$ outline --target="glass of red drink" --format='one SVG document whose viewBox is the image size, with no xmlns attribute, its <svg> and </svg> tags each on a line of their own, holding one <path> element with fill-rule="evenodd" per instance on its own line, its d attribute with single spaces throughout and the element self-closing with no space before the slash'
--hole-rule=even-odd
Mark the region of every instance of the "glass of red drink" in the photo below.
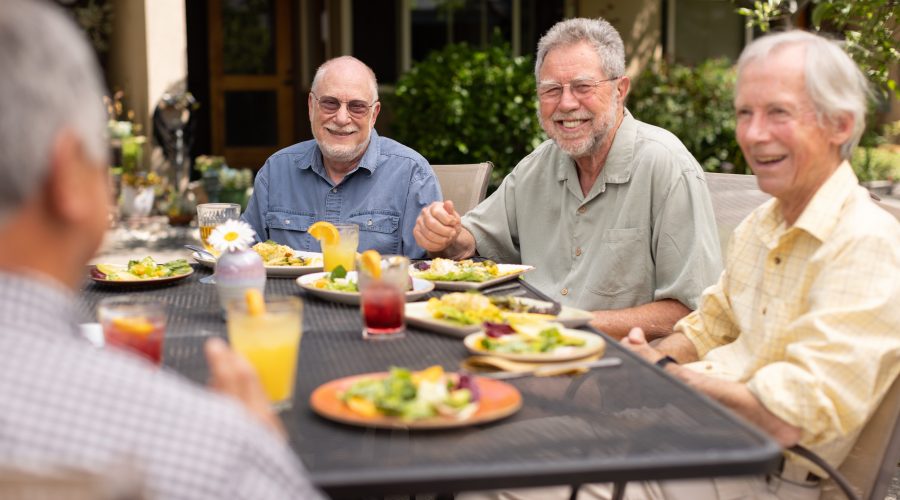
<svg viewBox="0 0 900 500">
<path fill-rule="evenodd" d="M 410 282 L 409 267 L 409 260 L 406 256 L 386 255 L 381 258 L 380 272 L 376 276 L 360 262 L 357 262 L 358 284 L 360 291 L 360 307 L 363 323 L 363 338 L 376 340 L 400 338 L 404 336 L 405 328 L 405 294 Z"/>
<path fill-rule="evenodd" d="M 97 309 L 98 319 L 102 326 L 106 345 L 129 351 L 145 358 L 157 365 L 161 364 L 162 358 L 162 349 L 167 316 L 165 304 L 157 300 L 141 297 L 120 296 L 103 299 Z"/>
</svg>

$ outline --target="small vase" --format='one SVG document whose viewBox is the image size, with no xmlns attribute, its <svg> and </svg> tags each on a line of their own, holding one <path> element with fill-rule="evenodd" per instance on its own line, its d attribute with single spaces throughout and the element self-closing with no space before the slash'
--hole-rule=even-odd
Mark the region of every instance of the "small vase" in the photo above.
<svg viewBox="0 0 900 500">
<path fill-rule="evenodd" d="M 228 251 L 220 255 L 215 268 L 215 281 L 221 306 L 224 311 L 228 302 L 235 299 L 243 300 L 246 289 L 254 288 L 264 293 L 266 278 L 266 271 L 261 257 L 252 249 Z"/>
</svg>

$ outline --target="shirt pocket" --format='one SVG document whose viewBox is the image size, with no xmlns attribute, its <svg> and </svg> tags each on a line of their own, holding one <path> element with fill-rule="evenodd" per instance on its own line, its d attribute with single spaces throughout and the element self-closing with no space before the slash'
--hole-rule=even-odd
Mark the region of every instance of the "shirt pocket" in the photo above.
<svg viewBox="0 0 900 500">
<path fill-rule="evenodd" d="M 654 279 L 650 255 L 649 231 L 644 228 L 622 228 L 620 229 L 607 229 L 601 238 L 598 259 L 602 259 L 603 265 L 596 268 L 599 272 L 595 280 L 589 283 L 587 287 L 591 293 L 605 297 L 607 308 L 623 308 L 653 301 Z"/>
<path fill-rule="evenodd" d="M 401 247 L 401 237 L 399 229 L 400 217 L 397 212 L 384 210 L 375 210 L 352 214 L 349 218 L 348 222 L 356 224 L 360 227 L 359 246 L 360 251 L 368 249 L 374 249 L 384 254 L 399 254 Z"/>
<path fill-rule="evenodd" d="M 271 211 L 266 214 L 266 224 L 269 238 L 298 250 L 312 250 L 310 237 L 308 237 L 307 232 L 308 228 L 315 222 L 315 216 L 310 214 L 300 214 L 285 212 Z M 319 251 L 317 247 L 314 251 Z"/>
</svg>

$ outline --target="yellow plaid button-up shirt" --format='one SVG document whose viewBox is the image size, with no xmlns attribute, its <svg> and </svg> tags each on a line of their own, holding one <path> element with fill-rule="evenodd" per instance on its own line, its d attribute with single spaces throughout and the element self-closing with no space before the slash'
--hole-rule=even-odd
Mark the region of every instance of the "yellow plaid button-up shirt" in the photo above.
<svg viewBox="0 0 900 500">
<path fill-rule="evenodd" d="M 701 361 L 687 366 L 714 375 L 744 383 L 767 409 L 785 421 L 804 430 L 800 442 L 836 466 L 841 463 L 900 370 L 900 223 L 872 202 L 866 190 L 860 187 L 850 165 L 845 162 L 821 187 L 792 227 L 786 226 L 778 200 L 772 200 L 757 208 L 736 228 L 729 247 L 725 269 L 718 283 L 705 290 L 699 308 L 675 326 L 694 343 Z"/>
</svg>

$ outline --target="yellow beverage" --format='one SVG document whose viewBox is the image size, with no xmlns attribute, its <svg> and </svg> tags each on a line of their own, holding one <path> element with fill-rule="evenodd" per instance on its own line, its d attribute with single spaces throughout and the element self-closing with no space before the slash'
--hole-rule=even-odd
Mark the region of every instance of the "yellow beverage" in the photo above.
<svg viewBox="0 0 900 500">
<path fill-rule="evenodd" d="M 208 244 L 208 239 L 211 233 L 216 226 L 214 225 L 207 226 L 200 226 L 200 238 L 203 245 L 205 249 L 209 251 L 213 251 L 213 249 L 209 243 Z"/>
<path fill-rule="evenodd" d="M 254 368 L 271 403 L 278 408 L 288 407 L 293 397 L 294 383 L 302 333 L 302 304 L 296 296 L 267 299 L 265 312 L 257 315 L 249 314 L 245 301 L 235 301 L 228 304 L 227 319 L 228 335 L 232 348 L 245 357 Z"/>
<path fill-rule="evenodd" d="M 355 261 L 357 246 L 357 241 L 348 238 L 339 240 L 336 244 L 330 245 L 322 244 L 324 271 L 329 272 L 336 268 L 339 265 L 343 266 L 346 271 L 351 271 L 355 269 Z"/>
</svg>

